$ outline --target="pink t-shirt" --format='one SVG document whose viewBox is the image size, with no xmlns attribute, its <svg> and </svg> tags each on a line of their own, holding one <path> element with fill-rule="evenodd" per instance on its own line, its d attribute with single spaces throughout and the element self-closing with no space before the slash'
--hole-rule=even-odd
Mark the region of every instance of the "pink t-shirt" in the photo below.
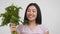
<svg viewBox="0 0 60 34">
<path fill-rule="evenodd" d="M 20 25 L 17 27 L 17 31 L 18 31 L 22 34 L 46 34 L 44 33 L 48 31 L 48 28 L 44 25 L 37 25 L 36 28 L 32 29 L 30 28 L 26 25 Z"/>
</svg>

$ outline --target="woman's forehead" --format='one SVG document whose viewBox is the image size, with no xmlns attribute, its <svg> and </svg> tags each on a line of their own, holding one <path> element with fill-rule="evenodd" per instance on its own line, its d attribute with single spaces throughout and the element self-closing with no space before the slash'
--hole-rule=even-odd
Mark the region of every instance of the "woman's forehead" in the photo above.
<svg viewBox="0 0 60 34">
<path fill-rule="evenodd" d="M 32 5 L 33 6 L 29 6 L 28 10 L 32 9 L 35 10 L 36 10 L 36 7 Z"/>
</svg>

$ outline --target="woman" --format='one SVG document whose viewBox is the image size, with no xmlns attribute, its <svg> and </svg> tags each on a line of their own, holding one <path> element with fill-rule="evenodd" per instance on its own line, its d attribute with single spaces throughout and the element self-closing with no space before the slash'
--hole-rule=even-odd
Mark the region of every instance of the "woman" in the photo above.
<svg viewBox="0 0 60 34">
<path fill-rule="evenodd" d="M 31 3 L 27 6 L 24 18 L 25 21 L 28 21 L 23 24 L 25 25 L 19 25 L 17 28 L 17 30 L 18 34 L 49 34 L 48 30 L 45 25 L 42 25 L 42 20 L 41 11 L 39 7 L 36 3 Z"/>
</svg>

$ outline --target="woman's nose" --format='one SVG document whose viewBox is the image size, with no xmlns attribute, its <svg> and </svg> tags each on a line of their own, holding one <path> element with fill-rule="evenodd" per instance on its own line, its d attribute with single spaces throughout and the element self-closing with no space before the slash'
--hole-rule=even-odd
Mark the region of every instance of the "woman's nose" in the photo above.
<svg viewBox="0 0 60 34">
<path fill-rule="evenodd" d="M 31 12 L 30 10 L 30 14 L 33 14 L 32 10 Z"/>
</svg>

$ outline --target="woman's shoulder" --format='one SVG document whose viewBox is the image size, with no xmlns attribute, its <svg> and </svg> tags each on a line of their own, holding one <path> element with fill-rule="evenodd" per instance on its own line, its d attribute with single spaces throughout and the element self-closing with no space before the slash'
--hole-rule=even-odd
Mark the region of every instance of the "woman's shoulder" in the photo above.
<svg viewBox="0 0 60 34">
<path fill-rule="evenodd" d="M 46 24 L 42 24 L 39 26 L 43 27 L 47 27 L 47 25 Z"/>
<path fill-rule="evenodd" d="M 47 25 L 45 24 L 39 24 L 40 27 L 47 27 Z"/>
<path fill-rule="evenodd" d="M 48 28 L 47 25 L 43 24 L 42 24 L 38 26 L 40 27 L 40 28 L 46 32 L 47 30 L 48 32 Z"/>
<path fill-rule="evenodd" d="M 24 26 L 25 25 L 21 24 L 17 26 L 17 31 L 21 31 Z"/>
</svg>

